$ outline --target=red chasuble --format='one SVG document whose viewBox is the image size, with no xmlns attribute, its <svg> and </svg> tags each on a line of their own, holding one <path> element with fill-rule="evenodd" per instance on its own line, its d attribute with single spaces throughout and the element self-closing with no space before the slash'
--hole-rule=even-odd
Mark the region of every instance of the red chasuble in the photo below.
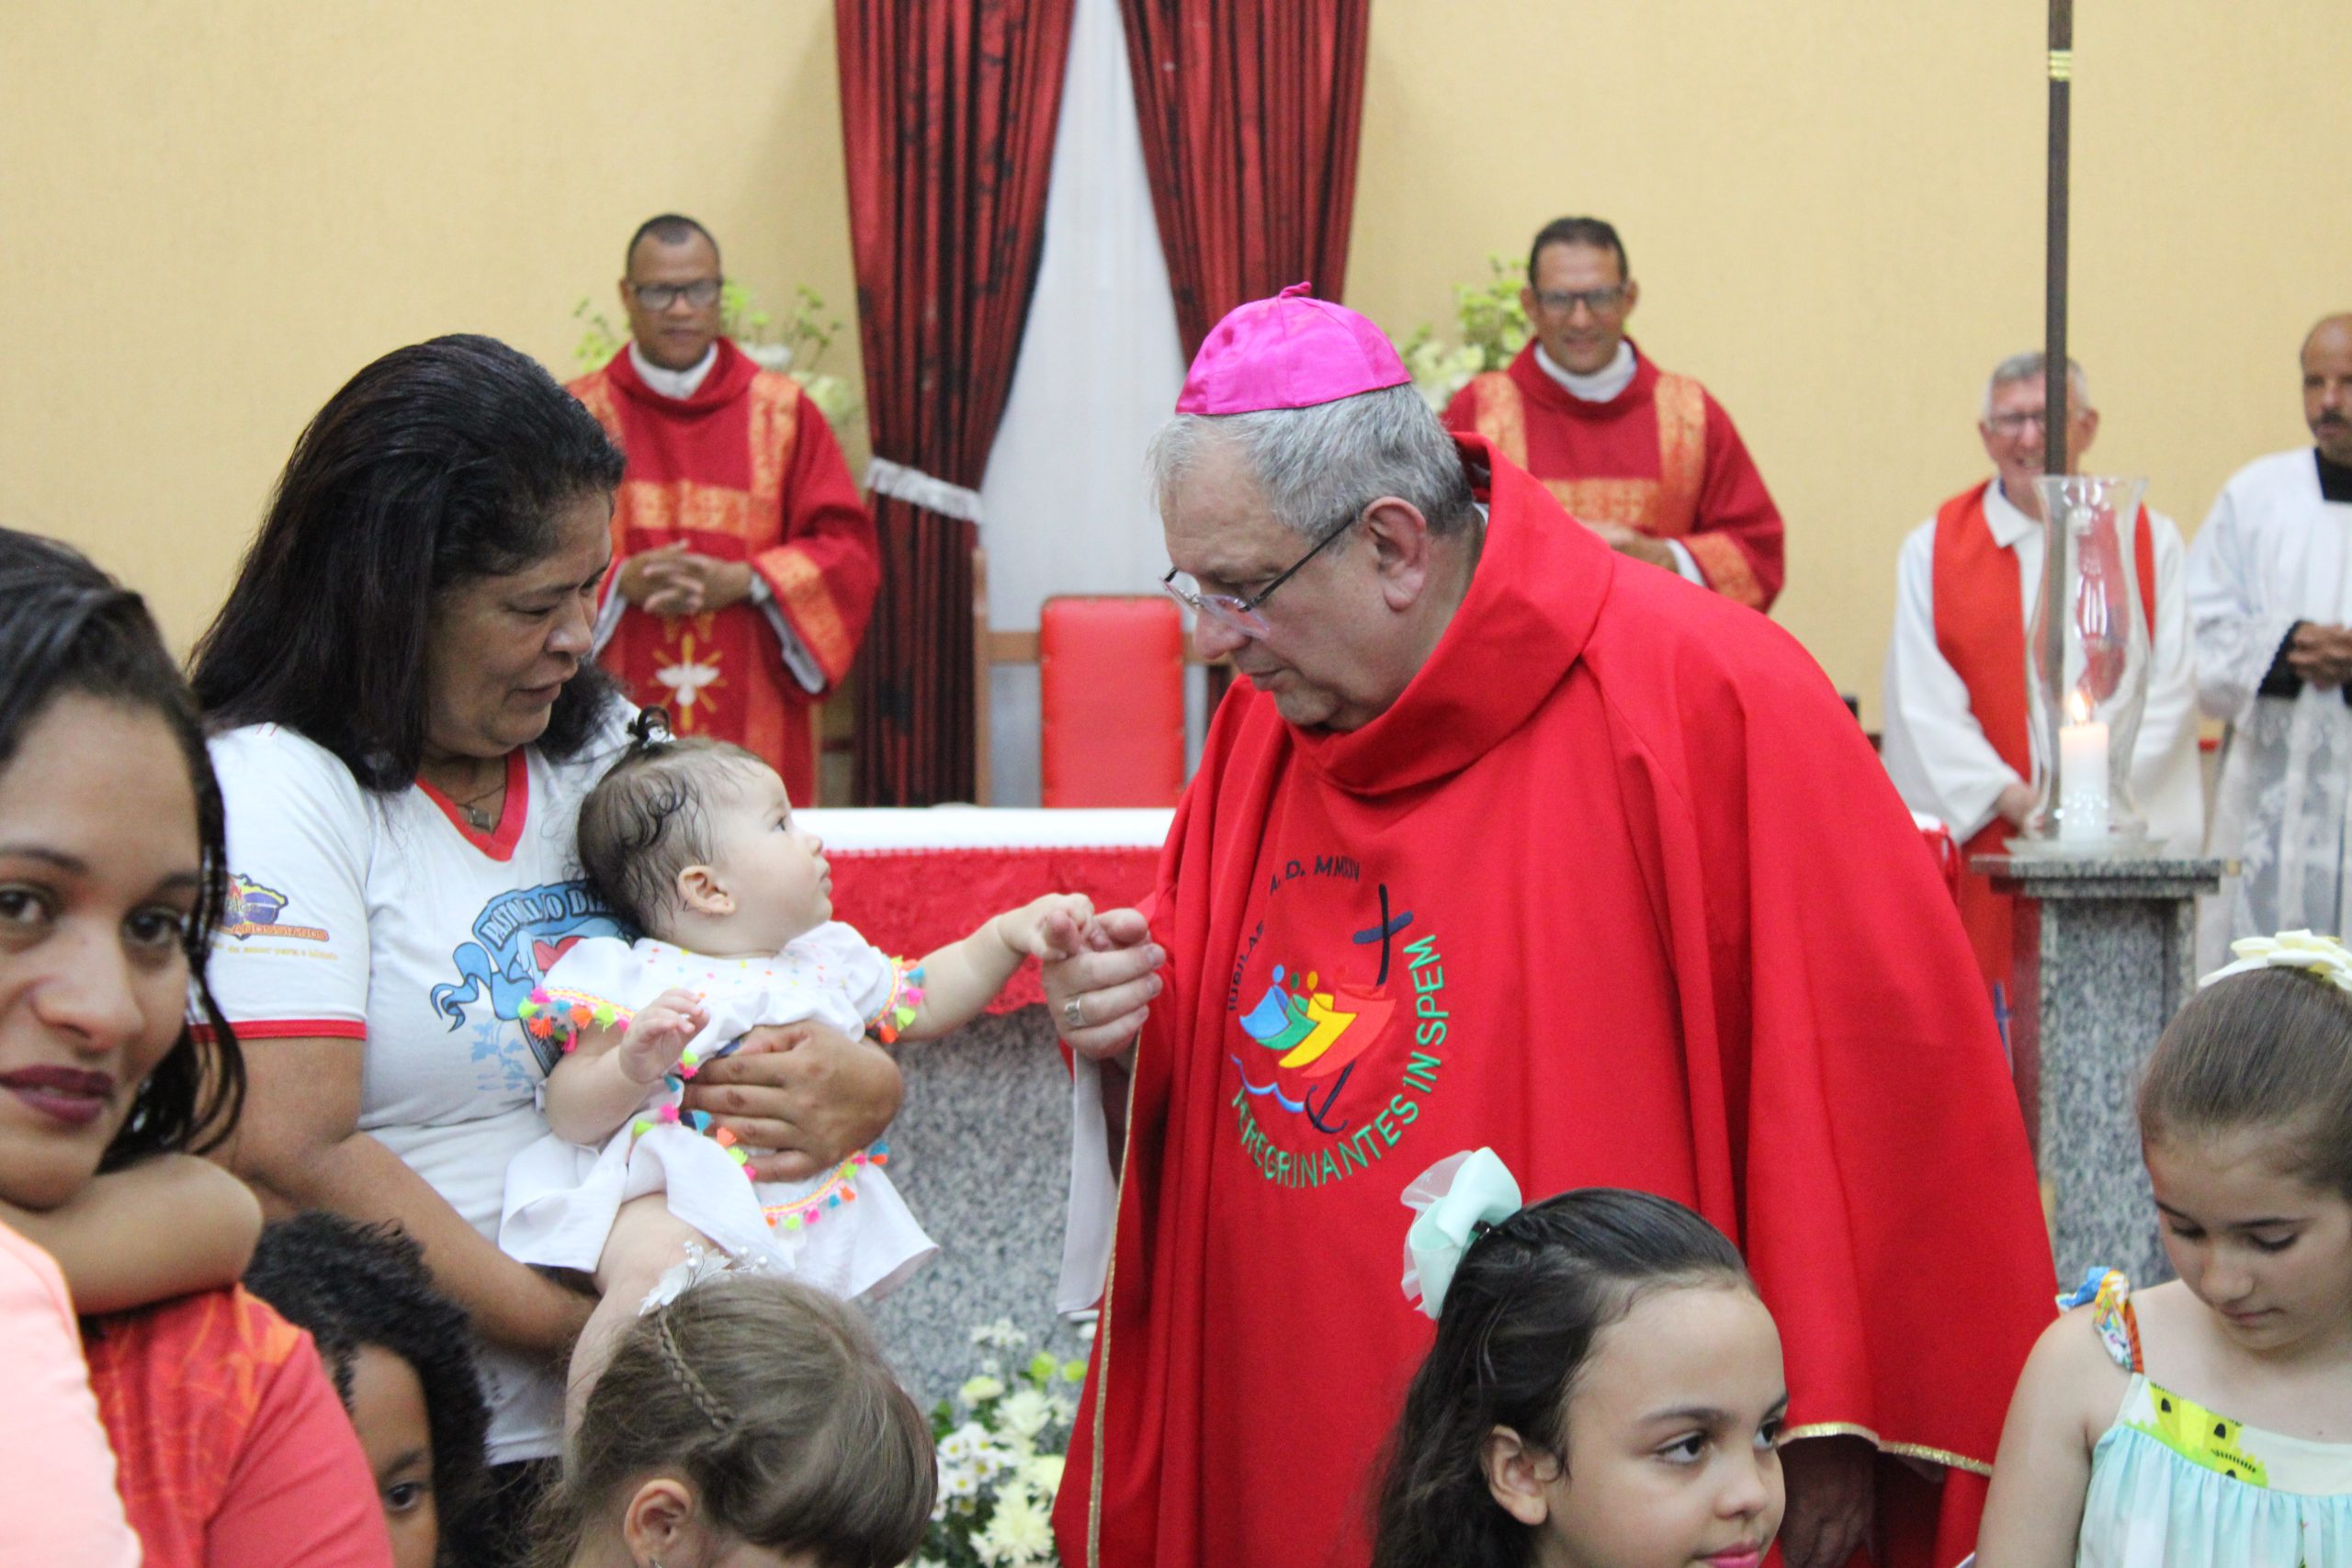
<svg viewBox="0 0 2352 1568">
<path fill-rule="evenodd" d="M 716 362 L 692 397 L 673 400 L 650 389 L 637 374 L 626 351 L 570 388 L 625 451 L 628 467 L 612 514 L 615 560 L 683 540 L 690 552 L 748 563 L 772 596 L 772 605 L 816 661 L 828 692 L 850 669 L 878 585 L 879 560 L 873 525 L 826 421 L 795 380 L 765 370 L 721 337 Z M 775 764 L 797 805 L 816 799 L 814 705 L 825 693 L 809 694 L 785 665 L 765 607 L 749 601 L 675 620 L 627 608 L 601 660 L 624 682 L 633 701 L 666 706 L 679 733 L 708 735 L 740 744 Z"/>
<path fill-rule="evenodd" d="M 1617 524 L 1681 544 L 1717 592 L 1758 610 L 1769 610 L 1783 582 L 1782 520 L 1728 415 L 1693 378 L 1661 372 L 1637 348 L 1635 377 L 1615 399 L 1596 403 L 1575 398 L 1537 366 L 1532 341 L 1506 370 L 1476 376 L 1455 397 L 1443 415 L 1449 429 L 1483 435 L 1504 458 L 1535 474 L 1575 518 Z"/>
<path fill-rule="evenodd" d="M 2023 602 L 2016 553 L 1993 537 L 1983 505 L 1991 479 L 1949 499 L 1937 512 L 1931 555 L 1931 604 L 1938 648 L 1968 689 L 1971 713 L 1997 755 L 2022 779 L 2032 778 Z M 1959 896 L 1962 919 L 1986 983 L 2014 993 L 2014 901 L 1993 890 L 1989 877 L 1964 869 Z M 2137 520 L 2134 550 L 2150 640 L 2155 633 L 2154 564 L 2151 527 L 2143 506 Z M 1997 815 L 1968 841 L 1962 857 L 2001 853 L 2016 829 Z"/>
<path fill-rule="evenodd" d="M 1163 854 L 1152 930 L 1172 956 L 1137 1052 L 1112 1271 L 1056 1526 L 1069 1564 L 1360 1564 L 1367 1556 L 1371 1468 L 1432 1329 L 1400 1293 L 1407 1181 L 1450 1153 L 1491 1145 L 1533 1198 L 1591 1183 L 1638 1187 L 1692 1204 L 1739 1243 L 1783 1334 L 1797 1434 L 1856 1434 L 1875 1443 L 1893 1563 L 1946 1568 L 1969 1549 L 2011 1385 L 2051 1308 L 2053 1274 L 2023 1129 L 1990 1012 L 1949 893 L 1867 742 L 1811 658 L 1781 629 L 1668 574 L 1629 563 L 1568 521 L 1539 482 L 1462 437 L 1474 473 L 1492 463 L 1491 522 L 1471 591 L 1428 663 L 1386 713 L 1348 734 L 1295 730 L 1246 682 L 1227 695 Z"/>
</svg>

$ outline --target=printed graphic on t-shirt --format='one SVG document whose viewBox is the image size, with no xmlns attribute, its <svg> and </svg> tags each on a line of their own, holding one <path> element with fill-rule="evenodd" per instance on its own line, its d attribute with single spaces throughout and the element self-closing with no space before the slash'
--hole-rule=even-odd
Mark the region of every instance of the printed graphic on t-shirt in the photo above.
<svg viewBox="0 0 2352 1568">
<path fill-rule="evenodd" d="M 320 927 L 279 922 L 291 903 L 287 895 L 232 872 L 230 919 L 219 929 L 222 936 L 243 942 L 257 937 L 297 939 L 323 943 L 329 940 L 329 931 Z"/>
<path fill-rule="evenodd" d="M 626 937 L 623 928 L 583 880 L 568 880 L 503 893 L 490 900 L 472 922 L 473 941 L 460 943 L 450 955 L 459 979 L 433 987 L 430 1000 L 453 1032 L 465 1021 L 466 1010 L 487 998 L 498 1039 L 523 1035 L 496 1026 L 519 1019 L 519 1009 L 559 958 L 582 938 L 595 936 Z M 532 1039 L 530 1044 L 543 1072 L 553 1066 L 554 1046 Z"/>
</svg>

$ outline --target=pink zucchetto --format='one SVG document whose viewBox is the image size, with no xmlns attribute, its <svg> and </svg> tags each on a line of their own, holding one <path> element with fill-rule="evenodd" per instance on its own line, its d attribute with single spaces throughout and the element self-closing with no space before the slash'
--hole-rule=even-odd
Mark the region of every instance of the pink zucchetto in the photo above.
<svg viewBox="0 0 2352 1568">
<path fill-rule="evenodd" d="M 1209 333 L 1192 364 L 1175 410 L 1180 414 L 1221 415 L 1310 406 L 1408 383 L 1410 375 L 1385 334 L 1367 318 L 1340 305 L 1307 297 L 1310 285 L 1303 282 L 1284 288 L 1277 298 L 1247 302 L 1227 313 Z"/>
</svg>

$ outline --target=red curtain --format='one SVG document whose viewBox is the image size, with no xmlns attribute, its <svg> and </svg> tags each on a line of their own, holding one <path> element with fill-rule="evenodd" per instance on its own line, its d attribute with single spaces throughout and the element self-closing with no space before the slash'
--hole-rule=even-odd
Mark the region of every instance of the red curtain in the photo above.
<svg viewBox="0 0 2352 1568">
<path fill-rule="evenodd" d="M 1038 261 L 1074 0 L 835 0 L 848 193 L 866 393 L 875 456 L 954 486 L 977 491 L 1009 391 Z M 920 805 L 973 798 L 976 726 L 971 523 L 878 491 L 873 497 L 884 577 L 864 650 L 857 762 L 858 798 L 866 805 Z"/>
<path fill-rule="evenodd" d="M 1341 298 L 1351 215 L 1367 42 L 1369 0 L 1121 0 L 1148 171 L 1186 355 L 1191 355 L 1224 312 L 1305 278 L 1321 299 Z"/>
</svg>

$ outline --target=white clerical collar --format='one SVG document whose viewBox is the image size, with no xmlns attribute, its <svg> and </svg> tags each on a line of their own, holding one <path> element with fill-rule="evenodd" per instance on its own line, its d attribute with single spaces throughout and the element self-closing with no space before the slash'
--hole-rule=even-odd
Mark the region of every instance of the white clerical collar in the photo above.
<svg viewBox="0 0 2352 1568">
<path fill-rule="evenodd" d="M 1997 545 L 2005 548 L 2013 547 L 2018 540 L 2029 534 L 2040 531 L 2042 525 L 2039 520 L 2023 512 L 2008 500 L 1997 473 L 1986 492 L 1984 507 L 1988 528 Z"/>
<path fill-rule="evenodd" d="M 654 364 L 641 351 L 633 339 L 627 347 L 632 367 L 642 382 L 653 391 L 672 399 L 684 400 L 693 396 L 716 363 L 718 344 L 714 342 L 696 364 L 683 370 L 670 370 Z"/>
<path fill-rule="evenodd" d="M 1616 354 L 1608 366 L 1591 375 L 1582 375 L 1566 370 L 1550 357 L 1539 341 L 1534 347 L 1534 361 L 1544 373 L 1577 399 L 1590 402 L 1607 402 L 1616 398 L 1629 386 L 1635 374 L 1636 358 L 1630 342 L 1621 339 Z"/>
</svg>

